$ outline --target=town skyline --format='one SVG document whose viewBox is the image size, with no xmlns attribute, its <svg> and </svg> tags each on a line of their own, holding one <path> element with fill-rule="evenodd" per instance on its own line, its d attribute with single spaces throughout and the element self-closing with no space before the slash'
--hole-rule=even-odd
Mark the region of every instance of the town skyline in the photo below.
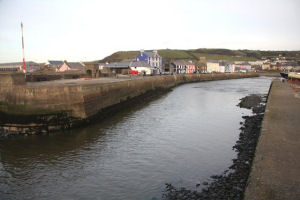
<svg viewBox="0 0 300 200">
<path fill-rule="evenodd" d="M 152 1 L 148 9 L 141 9 L 138 1 L 125 1 L 101 2 L 91 1 L 87 3 L 82 1 L 63 2 L 55 1 L 11 1 L 1 0 L 0 5 L 0 24 L 2 28 L 0 32 L 0 63 L 9 62 L 22 62 L 21 29 L 21 20 L 24 25 L 25 53 L 26 61 L 44 62 L 50 59 L 79 61 L 98 60 L 110 55 L 115 52 L 145 49 L 184 49 L 213 48 L 263 50 L 300 50 L 300 42 L 298 37 L 300 30 L 297 21 L 300 17 L 297 10 L 300 6 L 299 2 L 294 0 L 284 1 L 246 1 L 215 1 L 211 2 L 203 1 L 162 1 Z"/>
</svg>

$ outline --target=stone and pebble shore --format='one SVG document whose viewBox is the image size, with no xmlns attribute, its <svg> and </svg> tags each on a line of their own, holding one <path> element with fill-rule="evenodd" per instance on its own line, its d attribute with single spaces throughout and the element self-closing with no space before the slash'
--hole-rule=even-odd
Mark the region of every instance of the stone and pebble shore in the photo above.
<svg viewBox="0 0 300 200">
<path fill-rule="evenodd" d="M 252 109 L 253 115 L 251 116 L 243 116 L 244 122 L 241 122 L 242 126 L 238 141 L 236 143 L 233 148 L 237 153 L 237 158 L 233 159 L 233 164 L 229 168 L 220 175 L 215 175 L 211 176 L 212 180 L 210 183 L 204 182 L 196 185 L 197 189 L 200 186 L 204 189 L 200 190 L 189 190 L 185 188 L 177 188 L 171 184 L 166 183 L 166 188 L 162 198 L 166 200 L 200 200 L 204 199 L 209 200 L 241 200 L 243 199 L 253 159 L 254 159 L 255 151 L 259 136 L 265 108 L 266 104 L 266 95 L 250 95 L 241 99 L 241 102 L 237 105 L 242 108 Z"/>
</svg>

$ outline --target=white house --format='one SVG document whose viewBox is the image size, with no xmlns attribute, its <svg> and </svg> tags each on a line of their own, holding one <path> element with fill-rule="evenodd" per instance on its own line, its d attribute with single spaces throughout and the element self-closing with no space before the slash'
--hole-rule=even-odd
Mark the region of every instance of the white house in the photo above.
<svg viewBox="0 0 300 200">
<path fill-rule="evenodd" d="M 235 72 L 235 66 L 234 62 L 226 62 L 225 65 L 225 73 L 231 73 Z"/>
<path fill-rule="evenodd" d="M 215 60 L 207 60 L 207 72 L 211 73 L 214 72 L 219 72 L 220 70 L 220 66 L 219 68 L 220 64 L 219 66 L 219 61 Z"/>
<path fill-rule="evenodd" d="M 139 74 L 151 75 L 152 74 L 154 69 L 151 65 L 144 61 L 131 61 L 129 64 L 130 69 L 136 71 L 138 71 L 138 75 Z"/>
<path fill-rule="evenodd" d="M 56 72 L 74 71 L 79 71 L 84 69 L 84 65 L 79 62 L 70 62 L 64 61 L 63 65 L 61 65 L 58 69 L 57 67 Z"/>
<path fill-rule="evenodd" d="M 141 50 L 139 54 L 136 57 L 136 61 L 143 61 L 147 63 L 153 68 L 153 72 L 154 74 L 158 74 L 162 72 L 162 57 L 158 54 L 157 50 L 153 50 L 152 52 L 148 52 L 143 50 Z"/>
<path fill-rule="evenodd" d="M 225 73 L 225 68 L 226 64 L 225 61 L 219 61 L 219 72 L 224 73 Z"/>
</svg>

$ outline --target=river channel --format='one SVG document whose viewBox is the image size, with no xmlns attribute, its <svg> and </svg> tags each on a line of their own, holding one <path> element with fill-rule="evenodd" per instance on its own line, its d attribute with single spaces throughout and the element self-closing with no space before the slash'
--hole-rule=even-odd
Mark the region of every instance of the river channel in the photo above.
<svg viewBox="0 0 300 200">
<path fill-rule="evenodd" d="M 143 200 L 160 199 L 166 183 L 171 183 L 177 187 L 183 186 L 190 189 L 196 189 L 195 185 L 204 181 L 210 181 L 210 175 L 220 174 L 229 167 L 236 155 L 232 148 L 238 138 L 243 115 L 252 113 L 250 111 L 236 106 L 241 98 L 250 94 L 267 94 L 272 78 L 260 77 L 254 78 L 192 83 L 179 86 L 150 102 L 128 108 L 104 121 L 78 129 L 46 135 L 13 137 L 0 140 L 0 199 L 90 199 L 113 200 Z"/>
</svg>

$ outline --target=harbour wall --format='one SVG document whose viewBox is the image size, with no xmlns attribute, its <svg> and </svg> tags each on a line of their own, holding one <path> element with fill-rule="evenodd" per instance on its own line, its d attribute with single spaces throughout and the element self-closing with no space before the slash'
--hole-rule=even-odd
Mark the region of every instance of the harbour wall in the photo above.
<svg viewBox="0 0 300 200">
<path fill-rule="evenodd" d="M 152 93 L 156 91 L 167 90 L 180 84 L 192 82 L 220 80 L 253 77 L 258 76 L 258 74 L 252 73 L 235 73 L 233 74 L 185 74 L 161 76 L 146 77 L 138 79 L 117 81 L 112 83 L 97 83 L 93 82 L 89 83 L 88 80 L 83 84 L 78 83 L 68 84 L 52 85 L 50 81 L 49 84 L 31 85 L 25 83 L 22 78 L 23 74 L 12 74 L 10 75 L 0 74 L 1 79 L 0 88 L 0 132 L 7 134 L 16 133 L 33 134 L 65 129 L 71 128 L 88 122 L 93 118 L 103 117 L 108 113 L 103 111 L 113 107 L 121 103 L 137 98 L 148 93 Z"/>
<path fill-rule="evenodd" d="M 300 120 L 300 94 L 298 90 L 294 90 L 288 83 L 277 80 L 273 80 L 268 99 L 267 106 L 264 114 L 264 118 L 262 123 L 261 134 L 256 149 L 255 156 L 248 181 L 248 185 L 245 192 L 245 200 L 284 200 L 299 199 L 300 195 L 300 161 L 299 157 L 300 151 L 300 128 L 299 124 Z"/>
</svg>

